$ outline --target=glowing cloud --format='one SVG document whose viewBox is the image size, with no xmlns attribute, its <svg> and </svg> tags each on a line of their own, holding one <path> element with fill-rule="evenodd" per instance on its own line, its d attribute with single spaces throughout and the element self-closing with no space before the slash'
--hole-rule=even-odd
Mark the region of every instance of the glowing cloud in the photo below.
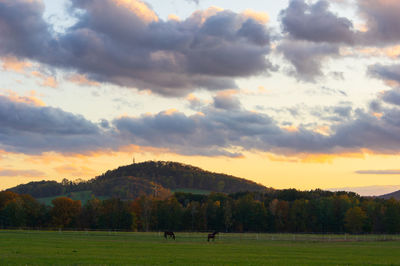
<svg viewBox="0 0 400 266">
<path fill-rule="evenodd" d="M 25 96 L 21 96 L 16 93 L 16 92 L 10 90 L 6 90 L 4 96 L 8 97 L 11 101 L 15 102 L 24 103 L 36 106 L 45 106 L 45 103 L 40 99 L 36 97 L 37 94 L 34 90 L 30 91 L 29 95 Z"/>
<path fill-rule="evenodd" d="M 260 12 L 249 9 L 246 9 L 242 14 L 246 17 L 251 18 L 258 22 L 262 24 L 264 24 L 268 23 L 270 19 L 268 14 L 265 12 Z"/>
<path fill-rule="evenodd" d="M 99 83 L 95 81 L 90 80 L 84 75 L 78 74 L 74 74 L 67 77 L 68 82 L 69 81 L 77 84 L 83 86 L 100 86 L 100 83 Z"/>
<path fill-rule="evenodd" d="M 128 9 L 134 13 L 137 16 L 147 23 L 155 22 L 159 21 L 159 19 L 155 12 L 145 3 L 139 0 L 112 0 L 117 6 L 121 6 Z"/>
<path fill-rule="evenodd" d="M 31 67 L 33 65 L 29 62 L 21 61 L 19 60 L 15 57 L 4 57 L 6 58 L 1 58 L 1 60 L 3 63 L 3 70 L 9 71 L 13 71 L 21 73 L 25 72 L 26 69 Z"/>
</svg>

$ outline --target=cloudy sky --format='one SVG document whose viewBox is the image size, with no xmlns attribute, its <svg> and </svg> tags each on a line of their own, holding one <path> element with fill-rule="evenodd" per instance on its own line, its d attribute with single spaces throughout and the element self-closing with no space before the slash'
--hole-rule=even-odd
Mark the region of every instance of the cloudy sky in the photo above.
<svg viewBox="0 0 400 266">
<path fill-rule="evenodd" d="M 308 189 L 321 188 L 368 187 L 368 195 L 394 189 L 399 184 L 400 115 L 400 2 L 396 0 L 289 0 L 285 1 L 163 0 L 0 0 L 0 189 L 31 181 L 91 178 L 107 170 L 136 161 L 155 160 L 173 160 L 250 179 L 270 187 Z"/>
</svg>

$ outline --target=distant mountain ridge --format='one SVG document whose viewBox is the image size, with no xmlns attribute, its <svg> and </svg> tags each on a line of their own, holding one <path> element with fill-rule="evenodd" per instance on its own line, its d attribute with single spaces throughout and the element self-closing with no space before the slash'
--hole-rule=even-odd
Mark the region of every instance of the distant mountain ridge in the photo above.
<svg viewBox="0 0 400 266">
<path fill-rule="evenodd" d="M 378 198 L 387 199 L 393 198 L 397 200 L 400 200 L 400 190 L 390 193 L 379 196 Z"/>
<path fill-rule="evenodd" d="M 118 197 L 124 199 L 132 199 L 142 195 L 147 195 L 160 193 L 164 193 L 168 190 L 190 189 L 214 192 L 233 193 L 247 191 L 264 191 L 269 189 L 264 186 L 252 181 L 224 174 L 209 172 L 193 166 L 176 162 L 156 161 L 149 161 L 120 167 L 116 169 L 107 171 L 105 173 L 90 180 L 77 183 L 68 180 L 64 180 L 60 183 L 53 181 L 48 181 L 32 182 L 7 189 L 20 194 L 29 194 L 37 198 L 62 195 L 74 192 L 85 191 L 92 191 L 94 196 Z"/>
</svg>

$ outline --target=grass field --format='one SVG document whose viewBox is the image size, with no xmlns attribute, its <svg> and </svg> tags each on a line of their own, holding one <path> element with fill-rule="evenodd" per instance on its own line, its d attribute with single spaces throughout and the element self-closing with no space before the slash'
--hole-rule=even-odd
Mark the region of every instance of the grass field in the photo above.
<svg viewBox="0 0 400 266">
<path fill-rule="evenodd" d="M 305 265 L 400 265 L 400 239 L 389 241 L 373 241 L 373 236 L 363 237 L 349 241 L 350 237 L 345 241 L 343 236 L 335 236 L 259 234 L 220 234 L 216 241 L 208 243 L 206 239 L 206 234 L 194 233 L 177 233 L 176 241 L 172 240 L 165 240 L 160 233 L 87 232 L 71 232 L 17 231 L 0 231 L 0 265 L 77 264 L 99 264 L 164 265 Z"/>
</svg>

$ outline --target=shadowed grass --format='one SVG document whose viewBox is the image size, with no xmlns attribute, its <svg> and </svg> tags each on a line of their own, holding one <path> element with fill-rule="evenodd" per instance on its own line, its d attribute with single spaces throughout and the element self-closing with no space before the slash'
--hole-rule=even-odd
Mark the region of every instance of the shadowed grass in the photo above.
<svg viewBox="0 0 400 266">
<path fill-rule="evenodd" d="M 156 233 L 83 232 L 53 232 L 31 231 L 0 231 L 0 264 L 124 264 L 147 265 L 164 265 L 168 264 L 181 265 L 205 265 L 209 264 L 218 265 L 349 265 L 400 265 L 400 242 L 396 241 L 328 241 L 321 239 L 323 241 L 293 241 L 271 240 L 272 235 L 228 234 L 222 234 L 213 242 L 207 243 L 206 234 L 194 233 L 177 233 L 176 241 L 163 239 L 162 234 Z"/>
</svg>

